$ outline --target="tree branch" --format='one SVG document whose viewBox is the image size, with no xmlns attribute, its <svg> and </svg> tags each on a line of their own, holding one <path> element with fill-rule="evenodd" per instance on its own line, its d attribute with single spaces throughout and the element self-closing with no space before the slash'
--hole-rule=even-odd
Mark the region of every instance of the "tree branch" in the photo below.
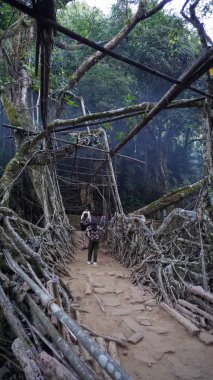
<svg viewBox="0 0 213 380">
<path fill-rule="evenodd" d="M 213 45 L 213 41 L 212 40 L 206 32 L 205 28 L 203 23 L 201 23 L 196 14 L 196 8 L 198 5 L 200 1 L 201 0 L 196 0 L 189 6 L 190 18 L 185 11 L 187 6 L 188 5 L 189 5 L 190 0 L 186 0 L 180 12 L 183 17 L 195 27 L 199 35 L 203 48 L 207 48 L 209 42 L 212 46 Z"/>
<path fill-rule="evenodd" d="M 119 45 L 122 40 L 126 38 L 126 37 L 137 24 L 141 21 L 150 17 L 156 13 L 164 7 L 168 3 L 173 0 L 163 0 L 151 9 L 152 10 L 145 11 L 141 1 L 139 5 L 136 13 L 131 20 L 129 20 L 120 32 L 107 43 L 104 47 L 110 50 L 112 50 Z M 62 91 L 62 93 L 68 89 L 72 90 L 75 86 L 86 73 L 101 60 L 105 57 L 105 54 L 99 51 L 85 60 L 83 63 L 72 75 L 70 80 L 68 84 Z M 63 103 L 63 96 L 62 101 Z"/>
<path fill-rule="evenodd" d="M 59 41 L 55 41 L 54 44 L 54 45 L 60 49 L 68 51 L 78 50 L 83 49 L 88 47 L 84 44 L 80 44 L 70 45 Z M 108 42 L 106 41 L 99 41 L 101 42 L 96 42 L 97 44 L 102 45 L 106 44 Z"/>
<path fill-rule="evenodd" d="M 55 119 L 48 127 L 48 131 L 50 132 L 54 130 L 58 127 L 67 125 L 72 126 L 76 126 L 84 122 L 95 120 L 104 119 L 110 117 L 117 116 L 121 116 L 130 114 L 134 112 L 139 112 L 144 113 L 152 110 L 156 105 L 156 103 L 143 102 L 135 106 L 131 106 L 122 108 L 115 110 L 106 111 L 83 116 L 73 119 Z M 203 98 L 196 98 L 194 99 L 186 99 L 173 101 L 171 104 L 166 106 L 165 109 L 172 109 L 181 108 L 196 107 L 200 108 L 203 107 L 205 99 Z"/>
<path fill-rule="evenodd" d="M 32 20 L 27 19 L 25 14 L 25 16 L 21 17 L 19 20 L 6 30 L 5 31 L 1 30 L 0 31 L 0 41 L 10 38 L 16 35 L 20 28 L 21 27 L 26 27 L 24 28 L 31 26 L 35 23 L 35 21 L 31 19 Z"/>
<path fill-rule="evenodd" d="M 134 212 L 133 215 L 144 215 L 146 216 L 154 213 L 167 207 L 171 205 L 173 205 L 182 200 L 199 191 L 201 188 L 204 182 L 203 178 L 202 180 L 188 186 L 180 188 L 168 194 L 167 194 L 146 206 Z"/>
<path fill-rule="evenodd" d="M 11 188 L 10 184 L 14 182 L 19 174 L 23 169 L 23 164 L 25 167 L 27 162 L 32 163 L 34 162 L 34 158 L 32 158 L 32 151 L 41 140 L 45 138 L 47 132 L 43 131 L 38 134 L 31 140 L 24 143 L 22 145 L 19 149 L 17 149 L 16 153 L 12 160 L 8 163 L 6 167 L 3 175 L 0 180 L 0 197 L 4 197 L 6 201 L 9 199 L 9 189 Z M 94 120 L 107 119 L 108 117 L 129 114 L 135 111 L 147 112 L 147 110 L 150 110 L 155 107 L 155 103 L 150 103 L 144 102 L 138 105 L 127 107 L 119 109 L 96 113 L 79 117 L 79 118 L 63 120 L 57 119 L 54 121 L 47 127 L 48 133 L 55 131 L 57 127 L 62 126 L 68 125 L 69 130 L 77 126 L 81 123 Z M 204 98 L 198 98 L 196 99 L 187 99 L 175 101 L 171 104 L 166 107 L 168 109 L 186 107 L 203 107 Z M 73 154 L 72 149 L 66 152 L 67 155 Z M 23 133 L 23 128 L 14 128 L 22 133 Z M 50 160 L 45 155 L 44 160 L 48 160 L 44 163 L 46 163 Z M 42 164 L 41 158 L 38 163 Z M 64 155 L 64 150 L 61 154 Z M 59 157 L 60 153 L 61 152 L 58 152 Z"/>
</svg>

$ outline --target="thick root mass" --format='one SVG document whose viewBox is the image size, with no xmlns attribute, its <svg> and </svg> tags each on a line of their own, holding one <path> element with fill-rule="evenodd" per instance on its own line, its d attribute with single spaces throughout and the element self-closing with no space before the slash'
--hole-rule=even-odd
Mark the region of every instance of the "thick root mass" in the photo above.
<svg viewBox="0 0 213 380">
<path fill-rule="evenodd" d="M 151 287 L 154 291 L 159 302 L 162 301 L 172 307 L 199 327 L 208 330 L 212 330 L 213 326 L 213 288 L 212 277 L 213 273 L 212 256 L 212 240 L 213 226 L 211 220 L 206 216 L 201 219 L 199 213 L 178 208 L 173 210 L 161 224 L 154 221 L 145 221 L 144 216 L 134 216 L 132 213 L 130 217 L 118 215 L 114 217 L 109 227 L 108 240 L 109 250 L 112 256 L 118 260 L 124 265 L 132 268 L 132 279 L 133 283 Z"/>
</svg>

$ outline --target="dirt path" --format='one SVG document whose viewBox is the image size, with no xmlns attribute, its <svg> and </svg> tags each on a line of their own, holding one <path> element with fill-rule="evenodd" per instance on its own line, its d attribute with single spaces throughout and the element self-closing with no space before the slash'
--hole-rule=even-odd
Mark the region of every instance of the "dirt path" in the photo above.
<svg viewBox="0 0 213 380">
<path fill-rule="evenodd" d="M 76 261 L 70 268 L 70 278 L 65 279 L 79 303 L 87 312 L 80 312 L 81 322 L 97 332 L 106 335 L 117 336 L 122 335 L 127 339 L 137 332 L 142 332 L 145 338 L 136 344 L 128 343 L 128 349 L 118 348 L 119 356 L 121 364 L 134 379 L 147 380 L 157 380 L 161 379 L 168 380 L 178 379 L 185 380 L 211 380 L 213 376 L 213 346 L 207 346 L 198 339 L 189 335 L 184 328 L 180 325 L 158 306 L 150 293 L 132 285 L 130 279 L 130 270 L 123 267 L 106 254 L 100 251 L 98 259 L 98 266 L 86 265 L 87 251 L 79 249 L 76 257 Z M 88 283 L 93 283 L 93 289 L 91 294 L 85 295 L 85 289 Z M 102 311 L 97 300 L 97 296 L 101 302 L 105 311 Z"/>
</svg>

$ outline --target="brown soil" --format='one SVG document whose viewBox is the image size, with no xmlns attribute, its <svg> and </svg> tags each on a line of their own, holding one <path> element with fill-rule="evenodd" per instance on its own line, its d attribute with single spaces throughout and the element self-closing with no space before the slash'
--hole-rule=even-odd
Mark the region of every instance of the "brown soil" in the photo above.
<svg viewBox="0 0 213 380">
<path fill-rule="evenodd" d="M 130 270 L 123 267 L 109 256 L 103 249 L 99 251 L 98 266 L 87 265 L 87 251 L 79 248 L 76 257 L 76 262 L 72 264 L 70 271 L 70 278 L 65 279 L 81 307 L 86 310 L 80 312 L 81 323 L 101 334 L 115 336 L 123 335 L 127 340 L 138 331 L 144 334 L 143 340 L 136 344 L 128 343 L 128 349 L 117 346 L 121 365 L 134 379 L 149 380 L 174 380 L 178 379 L 185 380 L 211 380 L 213 376 L 213 346 L 207 346 L 196 337 L 191 337 L 186 330 L 155 303 L 155 299 L 149 290 L 133 286 L 130 279 Z M 91 294 L 85 295 L 85 288 L 88 283 L 93 285 Z M 102 302 L 104 312 L 100 308 L 97 298 Z"/>
</svg>

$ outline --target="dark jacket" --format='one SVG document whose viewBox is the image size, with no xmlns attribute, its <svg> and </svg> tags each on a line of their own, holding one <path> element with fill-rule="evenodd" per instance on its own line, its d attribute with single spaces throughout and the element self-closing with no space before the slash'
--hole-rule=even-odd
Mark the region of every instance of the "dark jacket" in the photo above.
<svg viewBox="0 0 213 380">
<path fill-rule="evenodd" d="M 99 240 L 101 237 L 103 233 L 103 229 L 99 226 L 97 226 L 95 230 L 93 227 L 94 226 L 91 226 L 87 227 L 87 228 L 85 232 L 86 236 L 88 237 L 90 241 L 99 241 Z"/>
</svg>

